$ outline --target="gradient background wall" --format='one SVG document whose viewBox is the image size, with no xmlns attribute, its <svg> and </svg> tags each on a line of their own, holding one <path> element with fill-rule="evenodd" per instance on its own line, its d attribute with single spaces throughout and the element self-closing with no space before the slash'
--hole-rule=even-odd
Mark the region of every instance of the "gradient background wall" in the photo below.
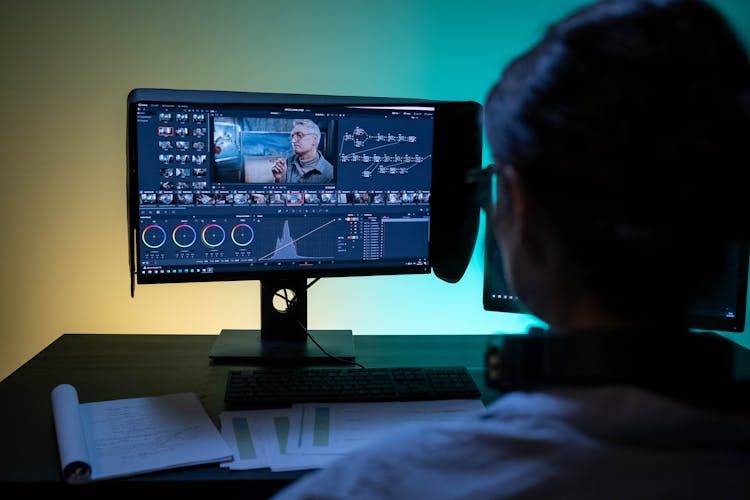
<svg viewBox="0 0 750 500">
<path fill-rule="evenodd" d="M 130 89 L 141 87 L 358 95 L 481 101 L 509 59 L 537 40 L 549 23 L 583 2 L 570 0 L 465 0 L 458 2 L 383 0 L 365 3 L 346 1 L 176 1 L 134 0 L 49 1 L 3 1 L 0 23 L 0 177 L 3 186 L 0 201 L 0 288 L 0 379 L 6 376 L 63 333 L 217 333 L 223 328 L 259 328 L 259 283 L 239 282 L 138 286 L 134 300 L 129 297 L 125 183 L 125 102 Z M 459 284 L 449 285 L 433 275 L 323 279 L 310 290 L 310 328 L 352 328 L 355 334 L 395 333 L 464 334 L 525 331 L 533 317 L 482 311 L 482 258 L 481 237 L 468 271 Z M 750 47 L 750 1 L 714 0 L 714 4 L 728 16 L 746 44 Z"/>
</svg>

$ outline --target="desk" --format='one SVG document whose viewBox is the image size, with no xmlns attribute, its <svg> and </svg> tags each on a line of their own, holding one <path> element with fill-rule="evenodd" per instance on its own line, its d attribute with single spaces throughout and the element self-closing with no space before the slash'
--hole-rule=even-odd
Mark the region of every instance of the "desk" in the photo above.
<svg viewBox="0 0 750 500">
<path fill-rule="evenodd" d="M 42 487 L 68 486 L 62 482 L 49 392 L 58 384 L 68 383 L 76 387 L 81 402 L 87 402 L 183 392 L 196 392 L 215 423 L 223 408 L 223 394 L 227 371 L 235 365 L 212 364 L 208 356 L 216 335 L 158 335 L 64 334 L 0 383 L 0 440 L 2 451 L 0 461 L 0 486 L 5 490 L 11 483 Z M 483 376 L 487 335 L 354 335 L 356 360 L 368 367 L 462 365 L 467 367 L 482 391 L 485 404 L 497 397 L 497 393 L 484 385 Z M 78 488 L 77 493 L 99 492 L 103 489 L 146 489 L 150 491 L 173 490 L 179 487 L 195 490 L 205 487 L 215 491 L 220 480 L 222 488 L 241 490 L 246 497 L 266 497 L 305 472 L 273 473 L 267 470 L 233 471 L 210 465 L 95 483 Z"/>
</svg>

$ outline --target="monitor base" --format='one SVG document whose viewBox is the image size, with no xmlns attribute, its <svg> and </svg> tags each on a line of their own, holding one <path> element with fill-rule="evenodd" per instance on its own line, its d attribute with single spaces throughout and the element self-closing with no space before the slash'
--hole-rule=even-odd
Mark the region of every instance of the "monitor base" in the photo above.
<svg viewBox="0 0 750 500">
<path fill-rule="evenodd" d="M 285 362 L 308 364 L 334 363 L 337 362 L 324 352 L 308 338 L 301 340 L 274 340 L 262 339 L 261 330 L 245 330 L 223 329 L 215 342 L 209 356 L 215 363 L 239 363 L 262 364 Z M 314 330 L 309 333 L 330 355 L 340 359 L 351 360 L 355 358 L 352 330 Z"/>
</svg>

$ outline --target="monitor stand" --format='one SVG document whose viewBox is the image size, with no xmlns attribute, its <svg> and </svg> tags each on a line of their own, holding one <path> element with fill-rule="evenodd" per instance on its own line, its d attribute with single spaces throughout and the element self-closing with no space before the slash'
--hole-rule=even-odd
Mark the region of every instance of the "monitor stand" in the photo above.
<svg viewBox="0 0 750 500">
<path fill-rule="evenodd" d="M 330 356 L 351 361 L 355 357 L 352 330 L 316 330 L 308 332 L 331 356 L 322 351 L 307 335 L 307 278 L 261 279 L 261 330 L 247 330 L 225 329 L 221 331 L 212 348 L 209 357 L 216 363 L 249 364 L 289 363 L 299 364 L 332 363 L 336 361 Z"/>
</svg>

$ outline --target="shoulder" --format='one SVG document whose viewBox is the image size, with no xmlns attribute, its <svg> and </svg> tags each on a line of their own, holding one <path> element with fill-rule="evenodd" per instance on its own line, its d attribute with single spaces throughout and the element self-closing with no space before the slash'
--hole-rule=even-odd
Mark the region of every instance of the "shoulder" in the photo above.
<svg viewBox="0 0 750 500">
<path fill-rule="evenodd" d="M 331 174 L 333 173 L 333 167 L 331 163 L 327 160 L 321 152 L 319 152 L 319 157 L 318 170 L 324 173 Z"/>
<path fill-rule="evenodd" d="M 567 497 L 599 498 L 604 490 L 610 498 L 659 498 L 663 492 L 689 497 L 692 487 L 702 495 L 721 485 L 719 498 L 750 498 L 750 477 L 746 473 L 746 464 L 750 457 L 750 424 L 731 423 L 634 388 L 613 387 L 598 389 L 575 389 L 533 393 L 510 393 L 489 406 L 486 411 L 458 422 L 406 427 L 343 458 L 322 470 L 306 476 L 283 491 L 278 498 L 515 498 L 532 495 L 543 498 Z M 682 481 L 686 469 L 696 471 L 689 482 Z M 684 454 L 687 445 L 692 454 Z"/>
<path fill-rule="evenodd" d="M 498 437 L 507 433 L 497 428 L 497 424 L 483 415 L 470 417 L 459 423 L 422 425 L 411 425 L 395 432 L 386 439 L 380 440 L 346 456 L 322 470 L 306 476 L 283 491 L 279 498 L 454 498 L 485 498 L 493 496 L 495 488 L 502 488 L 504 481 L 510 481 L 517 470 L 505 469 L 507 473 L 499 472 Z M 513 455 L 507 448 L 506 453 Z"/>
</svg>

